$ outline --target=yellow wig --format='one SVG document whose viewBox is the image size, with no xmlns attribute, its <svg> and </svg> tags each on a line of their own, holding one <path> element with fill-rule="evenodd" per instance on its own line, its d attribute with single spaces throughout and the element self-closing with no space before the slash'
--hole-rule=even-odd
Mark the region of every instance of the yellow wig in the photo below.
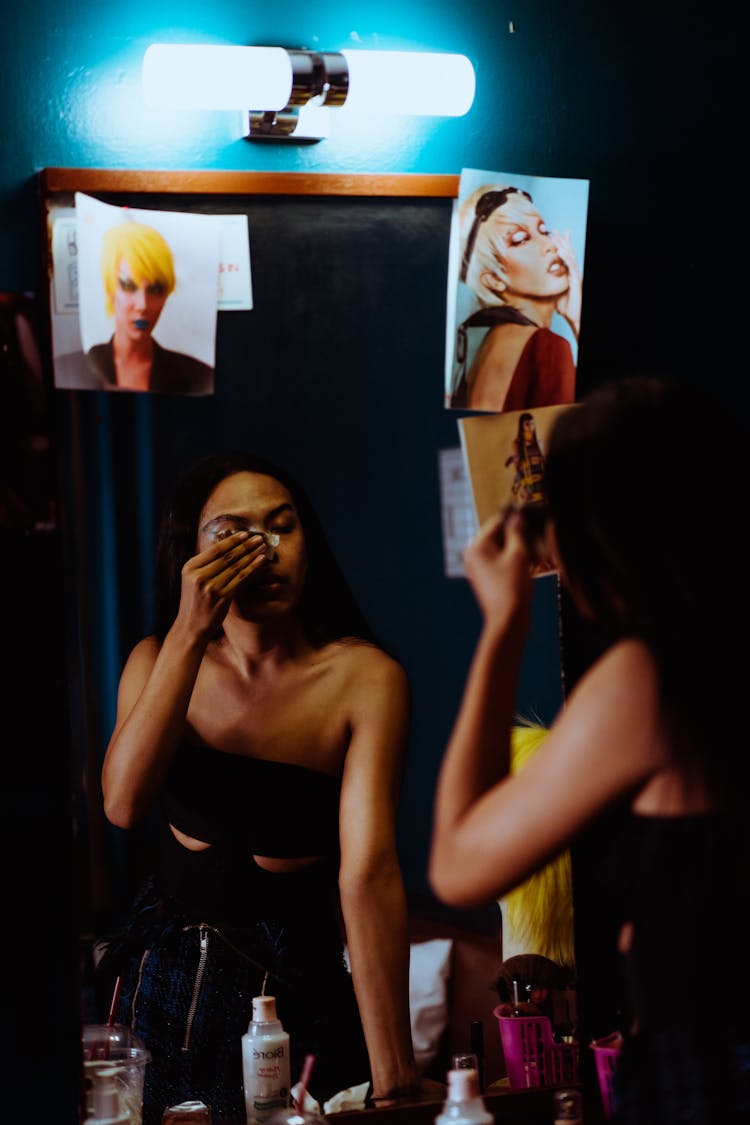
<svg viewBox="0 0 750 1125">
<path fill-rule="evenodd" d="M 526 952 L 541 955 L 567 968 L 575 969 L 572 882 L 570 852 L 565 851 L 509 893 L 502 901 L 506 926 L 514 945 L 524 948 Z M 511 733 L 511 771 L 520 770 L 536 750 L 548 732 L 542 724 L 528 721 L 523 721 L 513 727 Z"/>
<path fill-rule="evenodd" d="M 106 314 L 112 316 L 114 308 L 114 299 L 121 262 L 125 261 L 135 282 L 139 285 L 157 282 L 162 285 L 167 296 L 174 290 L 176 282 L 173 257 L 170 247 L 162 235 L 155 228 L 136 221 L 126 221 L 104 231 L 102 238 L 100 268 L 106 296 Z"/>
</svg>

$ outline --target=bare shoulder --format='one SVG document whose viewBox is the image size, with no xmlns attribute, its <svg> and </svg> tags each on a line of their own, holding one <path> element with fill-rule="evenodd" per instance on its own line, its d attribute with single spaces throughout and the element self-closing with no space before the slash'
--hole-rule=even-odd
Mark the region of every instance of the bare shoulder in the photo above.
<svg viewBox="0 0 750 1125">
<path fill-rule="evenodd" d="M 659 666 L 652 652 L 644 642 L 634 639 L 625 639 L 611 646 L 582 677 L 572 692 L 563 712 L 561 723 L 573 734 L 585 731 L 599 748 L 599 753 L 617 758 L 625 753 L 635 772 L 663 765 L 667 755 L 662 720 Z"/>
<path fill-rule="evenodd" d="M 585 685 L 594 685 L 597 692 L 606 689 L 613 694 L 627 696 L 638 695 L 643 703 L 658 701 L 659 687 L 659 668 L 653 653 L 646 643 L 636 638 L 626 638 L 612 645 L 594 664 L 581 683 Z"/>
<path fill-rule="evenodd" d="M 526 800 L 534 802 L 540 820 L 555 824 L 568 840 L 592 817 L 613 802 L 635 795 L 669 764 L 670 753 L 661 718 L 658 666 L 647 646 L 638 641 L 624 640 L 612 646 L 590 666 L 574 686 L 543 742 L 520 771 L 514 774 L 505 792 L 505 801 L 523 808 Z"/>
<path fill-rule="evenodd" d="M 123 670 L 121 682 L 132 682 L 147 678 L 151 672 L 156 661 L 160 648 L 159 642 L 155 636 L 148 636 L 136 643 L 129 655 Z"/>
<path fill-rule="evenodd" d="M 117 699 L 117 708 L 120 719 L 129 713 L 140 695 L 152 672 L 159 652 L 160 646 L 155 636 L 149 636 L 139 641 L 130 652 L 120 677 Z"/>
<path fill-rule="evenodd" d="M 368 716 L 404 712 L 409 708 L 410 688 L 406 671 L 398 661 L 376 645 L 359 639 L 352 638 L 340 641 L 328 646 L 330 659 L 334 661 L 340 700 L 345 702 L 352 718 L 364 719 Z"/>
<path fill-rule="evenodd" d="M 411 715 L 411 691 L 406 671 L 398 661 L 376 645 L 358 640 L 345 640 L 337 645 L 341 676 L 338 680 L 337 701 L 346 720 L 350 737 L 346 757 L 344 788 L 348 796 L 355 795 L 355 803 L 361 812 L 361 800 L 373 802 L 376 794 L 388 801 L 390 808 L 394 808 L 401 776 Z M 381 807 L 377 802 L 371 808 Z"/>
<path fill-rule="evenodd" d="M 395 687 L 400 683 L 406 686 L 407 680 L 405 671 L 399 662 L 375 644 L 358 638 L 346 638 L 326 646 L 330 657 L 344 674 L 351 678 L 352 682 L 368 682 L 373 686 L 379 683 L 387 684 Z"/>
<path fill-rule="evenodd" d="M 128 658 L 128 663 L 132 662 L 138 664 L 142 662 L 146 663 L 155 661 L 161 648 L 156 636 L 150 635 L 137 642 L 133 648 Z"/>
</svg>

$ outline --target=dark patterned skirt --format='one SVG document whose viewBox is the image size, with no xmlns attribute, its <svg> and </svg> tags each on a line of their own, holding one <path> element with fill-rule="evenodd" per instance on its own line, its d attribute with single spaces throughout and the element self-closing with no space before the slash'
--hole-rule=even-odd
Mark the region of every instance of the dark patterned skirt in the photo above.
<svg viewBox="0 0 750 1125">
<path fill-rule="evenodd" d="M 245 1119 L 241 1041 L 251 1019 L 253 997 L 263 994 L 276 996 L 278 1017 L 290 1037 L 291 1081 L 297 1083 L 306 1054 L 316 1056 L 309 1091 L 321 1104 L 339 1090 L 370 1080 L 368 1056 L 352 982 L 345 963 L 337 918 L 305 914 L 296 920 L 258 920 L 236 932 L 189 915 L 182 907 L 160 896 L 152 878 L 139 893 L 125 928 L 111 940 L 96 972 L 100 1009 L 105 1013 L 117 976 L 121 981 L 116 1021 L 131 1027 L 141 1038 L 152 1055 L 145 1076 L 143 1125 L 159 1125 L 165 1107 L 196 1098 L 210 1106 L 214 1125 L 240 1125 Z"/>
</svg>

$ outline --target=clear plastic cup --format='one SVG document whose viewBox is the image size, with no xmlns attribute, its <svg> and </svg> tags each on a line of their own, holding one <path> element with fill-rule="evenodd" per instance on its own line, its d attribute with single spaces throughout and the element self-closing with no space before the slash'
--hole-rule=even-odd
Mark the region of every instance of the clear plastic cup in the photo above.
<svg viewBox="0 0 750 1125">
<path fill-rule="evenodd" d="M 129 1028 L 123 1025 L 88 1025 L 83 1028 L 82 1044 L 86 1095 L 86 1118 L 97 1116 L 96 1109 L 104 1100 L 111 1108 L 114 1098 L 120 1116 L 127 1114 L 129 1125 L 142 1125 L 143 1096 L 145 1069 L 150 1059 L 150 1053 L 141 1039 Z"/>
</svg>

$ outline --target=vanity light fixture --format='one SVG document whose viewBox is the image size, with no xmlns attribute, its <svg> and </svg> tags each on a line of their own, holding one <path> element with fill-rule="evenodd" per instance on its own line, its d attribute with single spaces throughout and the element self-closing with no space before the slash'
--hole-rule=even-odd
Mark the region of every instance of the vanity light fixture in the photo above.
<svg viewBox="0 0 750 1125">
<path fill-rule="evenodd" d="M 282 48 L 196 44 L 152 44 L 145 52 L 142 65 L 142 82 L 145 102 L 156 109 L 240 110 L 248 113 L 248 139 L 318 140 L 327 134 L 328 108 L 337 107 L 353 112 L 409 115 L 462 116 L 471 108 L 475 91 L 475 73 L 469 58 L 459 54 L 356 50 L 325 52 Z"/>
</svg>

